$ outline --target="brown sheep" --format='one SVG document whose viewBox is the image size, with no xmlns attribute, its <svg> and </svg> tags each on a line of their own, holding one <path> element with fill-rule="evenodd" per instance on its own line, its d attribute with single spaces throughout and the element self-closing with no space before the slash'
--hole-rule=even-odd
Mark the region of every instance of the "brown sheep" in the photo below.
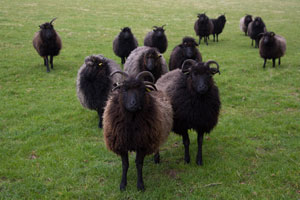
<svg viewBox="0 0 300 200">
<path fill-rule="evenodd" d="M 126 75 L 127 79 L 123 82 L 116 85 L 106 105 L 103 117 L 103 130 L 105 142 L 108 149 L 121 156 L 122 160 L 122 170 L 123 168 L 122 179 L 120 185 L 120 190 L 125 190 L 127 183 L 127 173 L 129 165 L 128 156 L 128 151 L 132 151 L 136 152 L 136 165 L 138 178 L 137 181 L 137 186 L 138 190 L 144 190 L 144 186 L 142 174 L 143 161 L 145 156 L 150 154 L 155 153 L 154 159 L 155 163 L 159 163 L 159 148 L 166 140 L 172 127 L 173 121 L 173 113 L 171 104 L 169 99 L 162 91 L 156 91 L 156 88 L 153 83 L 141 80 L 150 75 L 154 83 L 154 76 L 149 72 L 144 71 L 140 73 L 135 77 Z M 128 74 L 124 72 L 118 71 L 111 74 L 119 73 Z"/>
</svg>

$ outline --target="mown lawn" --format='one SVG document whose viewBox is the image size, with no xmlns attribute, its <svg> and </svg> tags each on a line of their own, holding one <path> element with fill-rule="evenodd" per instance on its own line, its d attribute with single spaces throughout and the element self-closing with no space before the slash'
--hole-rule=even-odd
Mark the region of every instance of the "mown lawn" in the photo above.
<svg viewBox="0 0 300 200">
<path fill-rule="evenodd" d="M 300 199 L 300 43 L 299 38 L 300 4 L 299 0 L 276 0 L 258 1 L 221 0 L 213 1 L 180 0 L 150 1 L 142 0 L 114 1 L 105 0 L 97 1 L 90 0 L 40 1 L 0 0 L 0 11 L 0 199 L 205 199 Z M 119 192 L 119 184 L 121 176 L 121 159 L 105 148 L 102 131 L 97 128 L 98 118 L 96 112 L 85 110 L 77 100 L 75 85 L 77 71 L 82 64 L 86 56 L 99 53 L 120 63 L 120 59 L 112 52 L 112 41 L 122 27 L 129 25 L 142 46 L 144 37 L 152 26 L 166 24 L 169 47 L 164 56 L 168 62 L 173 47 L 181 42 L 183 36 L 195 36 L 193 25 L 198 12 L 205 12 L 210 17 L 216 17 L 222 13 L 226 13 L 227 21 L 224 31 L 219 38 L 219 43 L 213 43 L 211 38 L 208 46 L 200 45 L 199 49 L 205 61 L 213 58 L 220 64 L 221 75 L 216 75 L 215 80 L 221 93 L 222 109 L 218 125 L 204 141 L 204 167 L 198 167 L 195 162 L 196 152 L 196 134 L 191 131 L 191 164 L 183 164 L 183 147 L 180 137 L 172 133 L 168 141 L 162 148 L 160 165 L 155 165 L 150 156 L 146 158 L 144 168 L 145 192 L 137 192 L 136 184 L 135 154 L 131 154 L 127 191 Z M 258 50 L 250 46 L 251 42 L 239 29 L 239 19 L 247 13 L 262 17 L 268 29 L 285 37 L 287 41 L 287 51 L 280 67 L 272 68 L 271 61 L 267 63 L 266 69 L 262 69 L 263 61 L 259 56 Z M 32 38 L 39 25 L 55 17 L 59 17 L 54 24 L 63 41 L 63 49 L 58 57 L 54 57 L 54 70 L 47 74 L 42 60 L 32 47 Z"/>
</svg>

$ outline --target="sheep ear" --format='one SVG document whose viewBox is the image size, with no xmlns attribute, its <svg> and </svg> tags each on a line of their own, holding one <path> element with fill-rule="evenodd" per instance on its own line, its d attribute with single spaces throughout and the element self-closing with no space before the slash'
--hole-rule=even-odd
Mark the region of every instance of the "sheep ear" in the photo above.
<svg viewBox="0 0 300 200">
<path fill-rule="evenodd" d="M 275 33 L 274 32 L 270 32 L 271 36 L 274 37 L 275 35 Z"/>
</svg>

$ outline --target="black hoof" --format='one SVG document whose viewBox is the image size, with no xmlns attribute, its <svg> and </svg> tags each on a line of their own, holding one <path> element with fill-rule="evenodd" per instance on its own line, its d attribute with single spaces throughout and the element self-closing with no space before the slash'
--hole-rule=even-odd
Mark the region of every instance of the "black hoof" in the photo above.
<svg viewBox="0 0 300 200">
<path fill-rule="evenodd" d="M 197 165 L 202 166 L 203 166 L 203 164 L 202 160 L 197 160 L 196 163 Z"/>
<path fill-rule="evenodd" d="M 126 184 L 125 183 L 121 183 L 120 186 L 120 191 L 125 191 L 126 189 Z"/>
<path fill-rule="evenodd" d="M 140 191 L 145 191 L 145 188 L 143 183 L 141 183 L 137 185 L 137 189 Z"/>
</svg>

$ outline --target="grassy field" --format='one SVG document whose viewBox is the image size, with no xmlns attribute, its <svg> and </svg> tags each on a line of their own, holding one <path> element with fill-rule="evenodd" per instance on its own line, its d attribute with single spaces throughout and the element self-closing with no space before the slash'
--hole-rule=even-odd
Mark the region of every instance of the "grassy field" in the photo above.
<svg viewBox="0 0 300 200">
<path fill-rule="evenodd" d="M 222 0 L 212 1 L 181 0 L 149 1 L 144 0 L 114 1 L 107 0 L 95 1 L 64 0 L 66 1 L 0 0 L 0 11 L 0 199 L 201 199 L 300 199 L 300 43 L 299 38 L 300 4 L 299 0 L 273 0 L 259 1 Z M 169 47 L 164 56 L 167 61 L 174 46 L 181 42 L 183 36 L 195 36 L 193 25 L 198 12 L 205 12 L 210 17 L 216 17 L 222 13 L 226 13 L 227 21 L 224 31 L 219 38 L 219 43 L 213 43 L 211 38 L 208 46 L 201 45 L 199 48 L 205 61 L 212 58 L 220 64 L 221 75 L 216 75 L 215 80 L 221 93 L 222 107 L 219 123 L 212 133 L 205 138 L 203 150 L 204 166 L 199 168 L 195 163 L 196 151 L 196 134 L 191 131 L 191 164 L 187 165 L 183 163 L 183 147 L 180 137 L 172 133 L 168 141 L 162 148 L 160 165 L 155 165 L 150 156 L 146 157 L 144 169 L 145 192 L 137 192 L 136 184 L 135 154 L 131 154 L 127 190 L 120 193 L 121 163 L 120 158 L 105 148 L 102 131 L 97 128 L 98 118 L 96 112 L 85 110 L 77 100 L 75 86 L 77 71 L 82 64 L 86 56 L 99 53 L 120 63 L 120 59 L 112 52 L 112 41 L 122 27 L 129 25 L 142 46 L 144 37 L 153 25 L 166 25 Z M 251 42 L 239 29 L 239 19 L 247 13 L 262 17 L 268 29 L 285 37 L 287 41 L 287 51 L 280 67 L 272 68 L 271 61 L 267 63 L 266 69 L 262 69 L 263 61 L 259 56 L 258 50 L 250 46 Z M 59 56 L 54 58 L 54 70 L 47 74 L 42 60 L 32 47 L 32 39 L 40 24 L 50 20 L 55 17 L 59 17 L 54 24 L 63 41 L 63 48 Z"/>
</svg>

